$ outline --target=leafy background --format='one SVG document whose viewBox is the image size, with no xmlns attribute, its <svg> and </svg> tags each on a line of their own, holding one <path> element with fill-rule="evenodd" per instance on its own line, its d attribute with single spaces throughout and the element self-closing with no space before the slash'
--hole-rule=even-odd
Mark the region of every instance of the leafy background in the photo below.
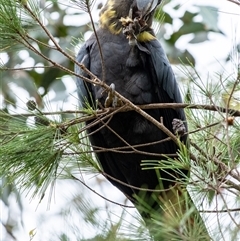
<svg viewBox="0 0 240 241">
<path fill-rule="evenodd" d="M 118 207 L 101 198 L 83 186 L 66 175 L 62 180 L 58 180 L 45 194 L 44 198 L 40 197 L 31 200 L 26 191 L 20 191 L 14 184 L 4 185 L 8 183 L 7 176 L 3 176 L 1 182 L 3 189 L 1 193 L 1 204 L 2 240 L 87 240 L 113 240 L 119 230 L 121 221 L 121 234 L 118 240 L 124 240 L 126 232 L 132 238 L 138 233 L 143 232 L 142 236 L 147 235 L 141 228 L 140 216 L 131 208 L 126 210 Z M 214 80 L 209 77 L 209 73 L 217 73 L 229 75 L 235 70 L 238 64 L 239 42 L 239 34 L 234 24 L 234 7 L 226 1 L 212 1 L 211 6 L 208 1 L 199 3 L 195 1 L 165 1 L 163 9 L 165 15 L 156 14 L 156 21 L 161 22 L 160 27 L 157 23 L 158 37 L 163 45 L 172 64 L 181 86 L 187 86 L 191 81 L 181 68 L 182 64 L 191 71 L 189 66 L 194 66 L 204 80 L 205 84 Z M 30 68 L 34 67 L 49 66 L 47 62 L 32 52 L 25 49 L 24 50 L 2 51 L 0 58 L 3 65 L 9 68 L 19 68 L 19 70 L 9 70 L 1 72 L 0 85 L 1 109 L 12 114 L 25 111 L 25 103 L 30 99 L 34 99 L 42 111 L 77 109 L 77 99 L 74 81 L 74 77 L 57 68 Z M 39 1 L 45 25 L 56 39 L 62 48 L 74 56 L 82 42 L 90 36 L 92 29 L 88 14 L 80 10 L 78 6 L 65 1 Z M 121 203 L 127 202 L 122 194 L 109 184 L 100 176 L 94 174 L 85 176 L 86 183 L 102 195 Z M 69 69 L 73 69 L 73 63 L 54 50 L 47 50 L 40 45 L 38 47 L 45 55 Z M 38 30 L 31 32 L 38 40 L 51 45 L 49 39 Z M 104 1 L 96 1 L 92 11 L 94 19 L 97 26 L 98 12 Z M 185 99 L 195 99 L 190 88 L 184 87 Z M 77 172 L 79 167 L 69 166 L 69 170 Z M 71 114 L 64 114 L 62 118 L 71 118 Z M 220 96 L 220 101 L 224 101 L 224 96 Z M 131 232 L 128 227 L 133 224 Z"/>
</svg>

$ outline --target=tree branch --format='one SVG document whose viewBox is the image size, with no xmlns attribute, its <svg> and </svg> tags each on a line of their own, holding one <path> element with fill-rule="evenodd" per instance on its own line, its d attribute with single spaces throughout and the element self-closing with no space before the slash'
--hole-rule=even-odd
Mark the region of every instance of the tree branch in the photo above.
<svg viewBox="0 0 240 241">
<path fill-rule="evenodd" d="M 236 4 L 240 6 L 240 2 L 236 0 L 226 0 L 232 3 Z"/>
</svg>

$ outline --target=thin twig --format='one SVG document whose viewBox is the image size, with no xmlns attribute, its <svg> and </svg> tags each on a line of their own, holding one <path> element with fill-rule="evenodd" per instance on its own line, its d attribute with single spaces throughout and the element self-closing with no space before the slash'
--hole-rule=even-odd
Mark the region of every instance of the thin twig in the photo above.
<svg viewBox="0 0 240 241">
<path fill-rule="evenodd" d="M 107 178 L 111 179 L 127 187 L 131 187 L 129 188 L 133 189 L 146 192 L 154 192 L 158 193 L 165 192 L 169 191 L 175 188 L 178 184 L 176 183 L 175 185 L 165 189 L 156 189 L 142 188 L 135 186 L 129 184 L 119 180 L 120 179 L 115 178 L 112 176 L 100 170 L 101 174 Z"/>
<path fill-rule="evenodd" d="M 235 171 L 233 170 L 227 166 L 227 165 L 220 161 L 215 157 L 213 157 L 212 160 L 215 164 L 221 168 L 224 172 L 229 174 L 229 175 L 235 179 L 240 182 L 240 176 L 233 172 Z M 199 153 L 205 157 L 206 158 L 208 158 L 207 154 L 196 144 L 192 142 L 189 143 L 195 148 L 195 149 L 199 151 Z M 230 183 L 234 186 L 234 188 L 240 191 L 240 185 L 238 185 L 233 182 L 229 180 L 227 181 Z M 192 160 L 197 161 L 196 157 L 192 154 L 190 155 Z"/>
<path fill-rule="evenodd" d="M 190 109 L 197 109 L 213 111 L 220 111 L 224 113 L 228 112 L 231 116 L 238 117 L 240 117 L 240 111 L 238 110 L 232 109 L 228 109 L 223 107 L 211 105 L 190 104 L 182 103 L 151 103 L 153 104 L 137 105 L 136 104 L 137 107 L 143 109 L 141 110 L 158 109 L 180 109 L 178 108 L 185 109 L 183 108 Z M 103 114 L 108 112 L 112 112 L 120 108 L 119 112 L 126 112 L 131 111 L 134 109 L 127 105 L 122 108 L 123 107 L 117 107 L 115 108 L 111 107 L 99 110 L 94 110 L 94 114 Z M 42 112 L 43 115 L 52 115 L 73 114 L 87 114 L 87 110 L 67 110 L 63 111 L 47 112 Z M 25 113 L 21 114 L 8 114 L 13 117 L 24 117 L 22 116 L 28 117 L 36 115 L 33 113 Z M 4 112 L 0 112 L 0 116 L 7 115 L 5 114 L 1 114 Z"/>
<path fill-rule="evenodd" d="M 37 69 L 46 69 L 55 67 L 52 65 L 47 66 L 46 65 L 44 66 L 36 66 L 26 67 L 14 68 L 10 68 L 3 66 L 5 67 L 0 67 L 1 70 L 4 71 L 18 71 L 22 70 Z"/>
<path fill-rule="evenodd" d="M 236 212 L 240 212 L 240 208 L 233 208 L 235 209 L 230 209 L 216 210 L 198 210 L 199 212 L 206 213 L 221 213 Z"/>
<path fill-rule="evenodd" d="M 135 208 L 134 206 L 124 205 L 126 204 L 121 204 L 117 202 L 111 200 L 103 196 L 97 192 L 85 183 L 73 175 L 70 176 L 75 180 L 79 182 L 94 193 L 105 200 L 112 203 L 122 207 L 129 208 Z"/>
<path fill-rule="evenodd" d="M 240 6 L 240 2 L 236 0 L 226 0 L 232 3 L 236 4 Z"/>
</svg>

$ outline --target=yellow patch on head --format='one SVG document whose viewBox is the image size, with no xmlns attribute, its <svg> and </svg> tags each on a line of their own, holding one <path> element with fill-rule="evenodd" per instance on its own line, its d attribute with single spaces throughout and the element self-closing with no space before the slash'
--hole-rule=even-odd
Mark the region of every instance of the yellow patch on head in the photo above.
<svg viewBox="0 0 240 241">
<path fill-rule="evenodd" d="M 111 33 L 116 35 L 120 34 L 124 27 L 126 27 L 130 24 L 133 24 L 133 21 L 129 16 L 125 17 L 121 17 L 117 11 L 116 13 L 115 7 L 116 9 L 115 2 L 117 0 L 108 0 L 106 5 L 104 7 L 100 13 L 100 24 L 101 28 L 103 28 L 108 29 Z M 142 42 L 147 42 L 155 39 L 155 36 L 149 32 L 148 31 L 144 31 L 137 35 L 137 41 Z"/>
<path fill-rule="evenodd" d="M 109 6 L 113 6 L 114 4 L 114 0 L 108 0 L 107 6 L 108 5 Z"/>
<path fill-rule="evenodd" d="M 109 31 L 114 34 L 120 34 L 122 30 L 122 28 L 118 29 L 117 27 L 117 23 L 116 22 L 112 22 L 108 27 Z"/>
<path fill-rule="evenodd" d="M 115 9 L 115 0 L 108 0 L 107 3 L 100 14 L 100 26 L 103 28 L 107 28 L 113 34 L 119 34 L 122 30 L 122 28 L 118 18 L 118 15 Z"/>
<path fill-rule="evenodd" d="M 156 37 L 150 33 L 146 31 L 143 31 L 145 32 L 141 32 L 138 36 L 137 34 L 137 41 L 142 42 L 146 42 L 156 39 Z"/>
<path fill-rule="evenodd" d="M 111 19 L 115 17 L 116 13 L 116 11 L 111 9 L 109 9 L 105 11 L 100 15 L 100 23 L 102 27 L 104 27 L 108 26 Z"/>
</svg>

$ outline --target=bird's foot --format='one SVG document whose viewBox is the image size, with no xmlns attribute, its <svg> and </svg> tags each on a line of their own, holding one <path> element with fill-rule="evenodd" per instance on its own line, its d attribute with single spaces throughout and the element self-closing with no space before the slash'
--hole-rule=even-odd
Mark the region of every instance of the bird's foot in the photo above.
<svg viewBox="0 0 240 241">
<path fill-rule="evenodd" d="M 111 107 L 119 107 L 123 105 L 122 101 L 115 95 L 115 84 L 112 83 L 109 87 L 110 87 L 110 90 L 108 91 L 108 95 L 106 99 L 104 104 L 106 108 Z"/>
<path fill-rule="evenodd" d="M 186 132 L 186 128 L 183 121 L 179 119 L 174 118 L 172 122 L 172 125 L 174 134 L 179 135 L 177 136 L 181 136 Z"/>
</svg>

